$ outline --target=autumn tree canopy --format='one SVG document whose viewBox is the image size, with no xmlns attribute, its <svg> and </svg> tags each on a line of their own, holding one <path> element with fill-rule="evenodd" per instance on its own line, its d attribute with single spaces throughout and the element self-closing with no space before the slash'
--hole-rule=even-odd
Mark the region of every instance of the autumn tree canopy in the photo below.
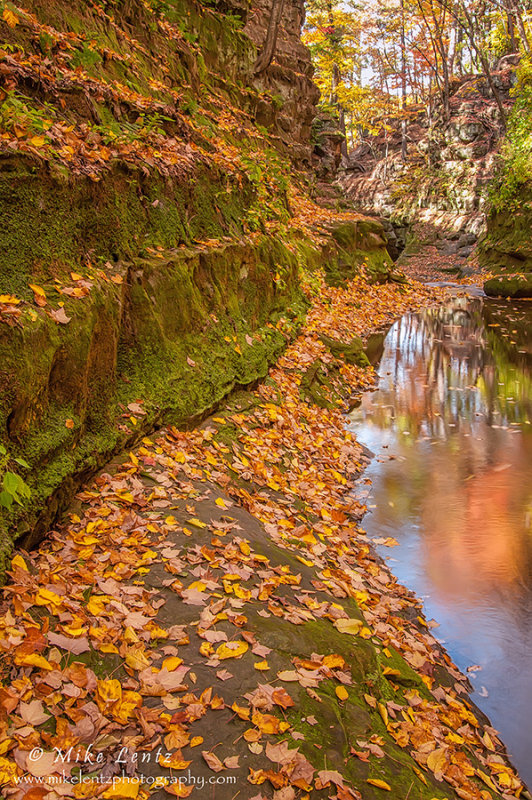
<svg viewBox="0 0 532 800">
<path fill-rule="evenodd" d="M 444 115 L 448 117 L 453 83 L 467 74 L 484 74 L 500 111 L 501 124 L 505 124 L 504 111 L 491 73 L 501 57 L 517 53 L 529 57 L 532 39 L 532 3 L 528 0 L 368 0 L 362 3 L 355 0 L 308 0 L 305 39 L 311 50 L 316 69 L 315 79 L 322 93 L 322 104 L 335 114 L 345 128 L 348 141 L 353 145 L 362 137 L 382 131 L 392 122 L 402 121 L 404 130 L 409 117 L 422 106 L 431 112 L 435 102 L 441 102 Z"/>
</svg>

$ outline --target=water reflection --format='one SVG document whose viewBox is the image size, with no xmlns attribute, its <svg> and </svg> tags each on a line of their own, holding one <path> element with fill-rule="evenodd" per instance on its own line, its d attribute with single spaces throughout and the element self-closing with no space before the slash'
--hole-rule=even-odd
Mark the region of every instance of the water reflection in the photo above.
<svg viewBox="0 0 532 800">
<path fill-rule="evenodd" d="M 441 622 L 438 632 L 460 668 L 479 663 L 483 670 L 474 673 L 475 699 L 500 731 L 524 778 L 532 785 L 532 661 L 532 303 L 508 303 L 457 297 L 447 307 L 405 317 L 388 332 L 379 369 L 381 378 L 378 391 L 367 394 L 351 419 L 357 437 L 377 455 L 366 474 L 372 479 L 365 528 L 372 537 L 396 536 L 401 546 L 383 551 L 399 579 L 424 597 L 427 614 Z M 360 494 L 367 492 L 367 484 L 361 483 Z"/>
</svg>

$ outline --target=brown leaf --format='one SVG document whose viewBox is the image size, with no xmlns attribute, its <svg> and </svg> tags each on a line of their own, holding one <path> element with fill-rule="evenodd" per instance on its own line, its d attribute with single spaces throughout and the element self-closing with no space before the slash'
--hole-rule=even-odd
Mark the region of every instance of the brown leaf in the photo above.
<svg viewBox="0 0 532 800">
<path fill-rule="evenodd" d="M 224 765 L 218 757 L 214 753 L 206 751 L 202 751 L 202 755 L 209 768 L 215 772 L 219 772 L 225 769 Z"/>
<path fill-rule="evenodd" d="M 35 699 L 27 703 L 21 701 L 19 708 L 19 712 L 24 721 L 33 726 L 42 724 L 43 723 L 50 719 L 49 714 L 44 713 L 44 708 L 42 703 L 39 699 Z"/>
<path fill-rule="evenodd" d="M 86 636 L 81 636 L 76 639 L 73 639 L 60 633 L 50 633 L 48 635 L 48 640 L 50 644 L 54 644 L 61 648 L 61 649 L 78 656 L 82 653 L 86 653 L 90 648 L 89 641 Z"/>
<path fill-rule="evenodd" d="M 67 316 L 63 306 L 58 309 L 50 311 L 50 315 L 57 323 L 62 324 L 68 324 L 71 320 L 71 318 Z"/>
</svg>

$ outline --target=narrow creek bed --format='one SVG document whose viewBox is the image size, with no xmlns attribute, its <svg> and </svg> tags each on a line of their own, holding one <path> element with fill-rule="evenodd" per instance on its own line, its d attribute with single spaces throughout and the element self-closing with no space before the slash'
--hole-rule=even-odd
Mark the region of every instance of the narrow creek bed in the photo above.
<svg viewBox="0 0 532 800">
<path fill-rule="evenodd" d="M 361 336 L 445 298 L 443 293 L 420 285 L 374 284 L 359 276 L 343 287 L 308 286 L 310 306 L 305 325 L 261 385 L 235 394 L 199 427 L 183 432 L 170 425 L 118 459 L 81 491 L 68 517 L 35 551 L 15 553 L 0 607 L 0 723 L 4 752 L 0 757 L 0 781 L 11 800 L 38 797 L 164 798 L 196 796 L 206 788 L 214 800 L 253 796 L 261 800 L 315 799 L 378 800 L 384 796 L 414 800 L 488 800 L 531 797 L 507 760 L 505 748 L 486 717 L 470 702 L 467 682 L 429 630 L 417 598 L 395 578 L 370 547 L 359 525 L 364 509 L 351 493 L 368 460 L 345 424 L 345 413 L 353 398 L 373 384 L 374 374 L 357 348 Z"/>
<path fill-rule="evenodd" d="M 532 783 L 532 718 L 532 682 L 530 670 L 532 647 L 532 304 L 463 296 L 451 299 L 447 305 L 407 315 L 393 325 L 383 343 L 378 390 L 364 395 L 361 405 L 351 415 L 349 429 L 376 455 L 357 487 L 357 498 L 367 498 L 368 510 L 363 526 L 400 582 L 423 599 L 426 617 L 436 619 L 440 626 L 433 631 L 460 668 L 467 672 L 475 689 L 472 698 L 497 728 L 524 780 Z"/>
</svg>

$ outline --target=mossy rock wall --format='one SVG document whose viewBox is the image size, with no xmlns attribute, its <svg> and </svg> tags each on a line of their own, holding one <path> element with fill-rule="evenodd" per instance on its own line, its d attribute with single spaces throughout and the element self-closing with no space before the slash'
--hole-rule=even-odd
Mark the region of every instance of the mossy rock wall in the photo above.
<svg viewBox="0 0 532 800">
<path fill-rule="evenodd" d="M 494 272 L 523 273 L 532 272 L 532 183 L 521 186 L 518 209 L 511 211 L 492 211 L 488 218 L 487 233 L 484 239 L 479 244 L 479 263 Z"/>
<path fill-rule="evenodd" d="M 3 521 L 12 534 L 3 538 L 2 551 L 9 552 L 13 538 L 28 547 L 37 542 L 67 505 L 80 482 L 118 451 L 163 423 L 190 424 L 212 408 L 234 388 L 261 379 L 297 331 L 306 307 L 300 287 L 300 270 L 325 266 L 334 274 L 351 274 L 356 265 L 371 259 L 386 263 L 386 251 L 373 230 L 371 242 L 360 236 L 360 222 L 343 223 L 321 247 L 299 233 L 226 236 L 228 232 L 238 233 L 238 212 L 246 198 L 246 190 L 215 200 L 217 189 L 208 173 L 182 185 L 161 178 L 132 176 L 118 166 L 105 181 L 72 180 L 23 160 L 5 161 L 0 181 L 1 244 L 3 249 L 0 292 L 15 293 L 24 299 L 16 325 L 0 324 L 0 436 L 11 455 L 24 458 L 31 466 L 25 477 L 32 491 L 31 501 Z M 61 290 L 73 284 L 72 272 L 90 287 L 87 296 L 72 297 Z M 31 284 L 44 287 L 47 304 L 41 308 L 34 305 Z M 51 316 L 62 304 L 68 323 L 62 324 Z"/>
<path fill-rule="evenodd" d="M 123 283 L 96 279 L 89 296 L 64 305 L 71 322 L 60 326 L 43 310 L 26 307 L 16 327 L 0 326 L 0 351 L 3 392 L 0 401 L 1 439 L 6 442 L 10 452 L 24 457 L 32 466 L 27 479 L 33 494 L 30 507 L 10 520 L 16 538 L 32 531 L 26 544 L 36 541 L 69 499 L 76 484 L 112 454 L 163 421 L 182 424 L 209 410 L 236 385 L 245 385 L 263 377 L 296 328 L 305 306 L 297 290 L 297 258 L 285 247 L 265 237 L 255 245 L 242 244 L 180 254 L 161 253 L 159 258 L 134 260 L 128 267 L 120 264 L 115 272 Z M 282 290 L 274 281 L 281 257 L 286 270 Z M 141 400 L 141 412 L 126 407 Z"/>
<path fill-rule="evenodd" d="M 386 280 L 393 265 L 386 246 L 386 238 L 382 224 L 377 220 L 366 217 L 360 217 L 356 222 L 348 221 L 330 226 L 331 241 L 327 247 L 326 270 L 328 282 L 333 285 L 338 285 L 354 277 L 362 267 L 366 268 L 369 274 L 376 279 Z"/>
<path fill-rule="evenodd" d="M 214 168 L 200 167 L 180 181 L 154 174 L 146 174 L 137 168 L 118 163 L 98 182 L 73 176 L 52 165 L 41 163 L 28 157 L 3 155 L 0 163 L 0 293 L 12 292 L 26 298 L 32 297 L 27 283 L 38 283 L 67 277 L 70 270 L 80 268 L 80 263 L 97 267 L 135 257 L 141 251 L 153 246 L 172 247 L 185 246 L 195 241 L 242 234 L 242 219 L 255 194 L 254 188 L 245 182 L 232 186 Z"/>
</svg>

